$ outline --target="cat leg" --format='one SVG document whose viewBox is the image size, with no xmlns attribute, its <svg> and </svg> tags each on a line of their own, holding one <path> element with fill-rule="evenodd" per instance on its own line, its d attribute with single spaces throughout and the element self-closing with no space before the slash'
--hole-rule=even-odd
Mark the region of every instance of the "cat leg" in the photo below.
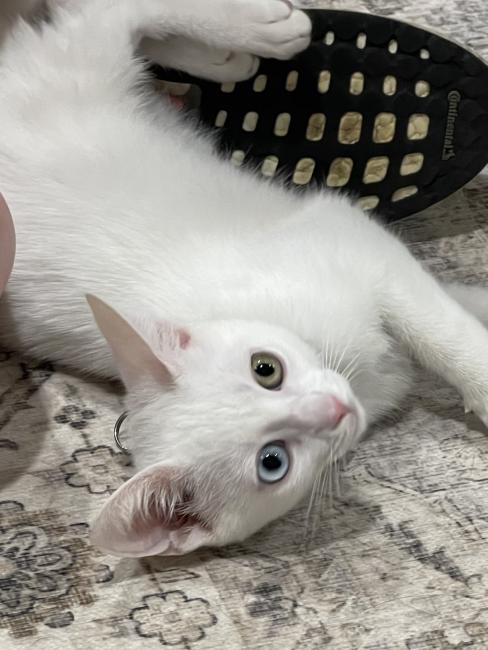
<svg viewBox="0 0 488 650">
<path fill-rule="evenodd" d="M 152 21 L 144 28 L 145 34 L 157 37 L 170 34 L 186 36 L 211 46 L 232 51 L 250 53 L 258 56 L 282 59 L 288 59 L 308 46 L 311 36 L 311 21 L 302 11 L 295 9 L 289 0 L 208 0 L 204 3 L 199 0 L 146 0 L 138 4 L 137 11 L 141 12 L 141 5 L 152 15 Z"/>
<path fill-rule="evenodd" d="M 144 55 L 162 66 L 178 69 L 199 77 L 221 82 L 245 80 L 256 73 L 260 61 L 255 54 L 268 55 L 278 58 L 289 58 L 293 49 L 298 47 L 302 49 L 308 44 L 309 28 L 303 13 L 295 11 L 286 1 L 279 5 L 274 0 L 276 15 L 268 14 L 268 20 L 288 15 L 288 22 L 298 19 L 305 27 L 299 32 L 306 35 L 302 43 L 293 42 L 293 24 L 286 25 L 287 20 L 278 20 L 282 25 L 284 43 L 276 48 L 279 39 L 278 33 L 271 37 L 271 29 L 269 36 L 277 41 L 272 52 L 268 43 L 263 54 L 263 43 L 254 45 L 247 41 L 248 36 L 244 25 L 240 37 L 233 41 L 231 50 L 208 44 L 216 42 L 215 34 L 211 34 L 208 29 L 199 34 L 202 42 L 180 36 L 163 40 L 148 38 L 144 39 L 141 48 Z M 261 1 L 260 12 L 256 12 L 250 2 L 250 14 L 256 19 L 260 13 L 263 20 L 263 8 L 266 12 L 266 2 Z M 218 40 L 229 43 L 228 35 L 222 35 L 221 28 L 217 30 Z M 242 12 L 243 2 L 227 2 L 227 7 L 234 5 Z M 291 42 L 287 41 L 291 36 Z"/>
<path fill-rule="evenodd" d="M 311 22 L 304 12 L 296 10 L 285 0 L 157 0 L 86 0 L 79 3 L 67 3 L 66 7 L 53 7 L 51 24 L 45 24 L 39 32 L 22 23 L 11 36 L 2 51 L 2 66 L 8 80 L 12 78 L 14 87 L 23 76 L 28 81 L 30 92 L 27 97 L 17 92 L 11 101 L 37 103 L 40 97 L 49 94 L 51 103 L 58 96 L 65 104 L 72 96 L 77 105 L 81 96 L 86 103 L 91 96 L 99 103 L 105 101 L 118 103 L 138 84 L 143 65 L 134 61 L 134 54 L 144 36 L 160 39 L 183 36 L 219 49 L 282 59 L 290 57 L 306 47 L 310 42 Z M 253 62 L 248 58 L 240 58 L 237 67 L 249 63 L 251 69 L 243 71 L 252 74 Z"/>
<path fill-rule="evenodd" d="M 170 68 L 186 72 L 194 76 L 218 82 L 238 82 L 252 77 L 256 72 L 259 66 L 259 58 L 251 54 L 218 48 L 184 37 L 173 37 L 162 41 L 149 38 L 144 39 L 141 45 L 141 53 L 150 60 L 160 65 L 164 68 Z"/>
<path fill-rule="evenodd" d="M 87 0 L 80 4 L 70 4 L 70 21 L 65 13 L 57 15 L 54 10 L 55 22 L 59 24 L 59 16 L 63 17 L 63 31 L 77 31 L 78 42 L 81 29 L 92 36 L 85 43 L 86 50 L 93 49 L 93 44 L 110 45 L 105 56 L 109 57 L 109 50 L 116 53 L 121 44 L 137 45 L 143 36 L 161 40 L 172 40 L 162 52 L 172 65 L 178 55 L 184 57 L 186 65 L 190 65 L 191 51 L 185 55 L 185 50 L 189 45 L 188 39 L 180 45 L 175 36 L 191 38 L 194 57 L 202 53 L 202 46 L 196 46 L 195 41 L 215 49 L 213 55 L 209 48 L 204 58 L 214 57 L 215 51 L 241 52 L 258 56 L 286 59 L 291 57 L 308 46 L 311 36 L 311 22 L 305 13 L 294 8 L 288 0 L 194 0 L 141 0 L 135 4 L 132 0 Z M 197 68 L 199 63 L 193 61 L 191 65 Z M 223 63 L 219 56 L 215 64 Z"/>
<path fill-rule="evenodd" d="M 396 253 L 388 270 L 383 305 L 383 314 L 386 327 L 390 329 L 395 338 L 404 343 L 423 365 L 437 373 L 458 389 L 464 398 L 466 409 L 474 411 L 487 427 L 488 425 L 488 330 L 443 289 L 441 285 L 403 248 L 396 248 Z"/>
</svg>

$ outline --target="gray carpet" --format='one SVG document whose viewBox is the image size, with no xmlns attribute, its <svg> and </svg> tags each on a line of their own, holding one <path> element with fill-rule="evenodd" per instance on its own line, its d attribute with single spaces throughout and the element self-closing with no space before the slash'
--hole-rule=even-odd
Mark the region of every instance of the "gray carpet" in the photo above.
<svg viewBox="0 0 488 650">
<path fill-rule="evenodd" d="M 427 376 L 420 382 L 401 420 L 381 428 L 360 446 L 343 474 L 341 494 L 318 523 L 313 538 L 303 543 L 303 510 L 292 513 L 242 545 L 179 559 L 122 560 L 99 554 L 87 542 L 87 523 L 115 488 L 130 474 L 124 458 L 112 447 L 111 428 L 121 409 L 121 395 L 109 386 L 88 382 L 49 366 L 25 362 L 12 352 L 0 354 L 0 647 L 4 650 L 158 649 L 168 647 L 183 650 L 278 648 L 282 650 L 439 650 L 488 648 L 488 436 L 471 421 L 465 422 L 461 400 L 453 390 Z M 488 177 L 485 173 L 447 202 L 402 223 L 402 231 L 414 250 L 440 277 L 488 284 Z M 332 0 L 326 6 L 355 8 L 408 19 L 452 36 L 488 58 L 488 3 L 484 0 L 411 0 L 358 0 L 353 3 Z"/>
</svg>

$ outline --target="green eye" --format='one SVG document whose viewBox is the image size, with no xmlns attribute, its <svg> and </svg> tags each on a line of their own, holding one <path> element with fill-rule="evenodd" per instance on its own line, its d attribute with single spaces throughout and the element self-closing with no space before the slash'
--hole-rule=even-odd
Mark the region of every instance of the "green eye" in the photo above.
<svg viewBox="0 0 488 650">
<path fill-rule="evenodd" d="M 251 361 L 251 368 L 255 379 L 259 385 L 266 389 L 271 390 L 279 388 L 283 381 L 283 368 L 281 362 L 273 355 L 263 352 L 252 354 Z"/>
</svg>

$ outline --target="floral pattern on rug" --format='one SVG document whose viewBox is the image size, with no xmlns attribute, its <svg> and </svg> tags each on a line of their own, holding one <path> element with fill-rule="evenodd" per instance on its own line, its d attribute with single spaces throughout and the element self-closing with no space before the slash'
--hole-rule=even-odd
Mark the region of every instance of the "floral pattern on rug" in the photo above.
<svg viewBox="0 0 488 650">
<path fill-rule="evenodd" d="M 310 528 L 305 507 L 292 512 L 243 543 L 177 558 L 122 559 L 101 554 L 88 543 L 88 525 L 112 493 L 132 474 L 128 458 L 113 446 L 112 427 L 124 408 L 121 387 L 82 379 L 50 364 L 24 360 L 11 350 L 0 352 L 0 649 L 5 650 L 84 650 L 91 647 L 106 650 L 162 650 L 238 650 L 480 650 L 488 648 L 488 434 L 476 421 L 465 417 L 458 393 L 427 375 L 420 378 L 401 418 L 377 428 L 359 447 L 342 473 L 341 491 Z M 483 174 L 449 200 L 397 225 L 414 253 L 440 278 L 488 285 L 488 174 Z M 308 1 L 307 5 L 354 9 L 398 17 L 446 33 L 488 58 L 488 3 L 484 0 L 352 0 Z"/>
</svg>

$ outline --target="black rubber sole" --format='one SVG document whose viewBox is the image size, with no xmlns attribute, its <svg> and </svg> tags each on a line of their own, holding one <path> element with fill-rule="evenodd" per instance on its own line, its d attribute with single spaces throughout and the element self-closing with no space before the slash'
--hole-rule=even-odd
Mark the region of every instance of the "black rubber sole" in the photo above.
<svg viewBox="0 0 488 650">
<path fill-rule="evenodd" d="M 440 36 L 403 22 L 361 13 L 332 10 L 309 10 L 313 24 L 313 41 L 309 48 L 290 61 L 262 60 L 256 77 L 244 82 L 223 85 L 160 69 L 155 72 L 161 79 L 194 83 L 201 88 L 200 115 L 203 124 L 218 129 L 220 147 L 238 164 L 250 163 L 267 176 L 279 175 L 298 188 L 312 185 L 338 188 L 358 198 L 365 209 L 376 211 L 388 221 L 394 221 L 426 208 L 451 194 L 472 179 L 488 162 L 488 66 L 466 49 Z"/>
</svg>

